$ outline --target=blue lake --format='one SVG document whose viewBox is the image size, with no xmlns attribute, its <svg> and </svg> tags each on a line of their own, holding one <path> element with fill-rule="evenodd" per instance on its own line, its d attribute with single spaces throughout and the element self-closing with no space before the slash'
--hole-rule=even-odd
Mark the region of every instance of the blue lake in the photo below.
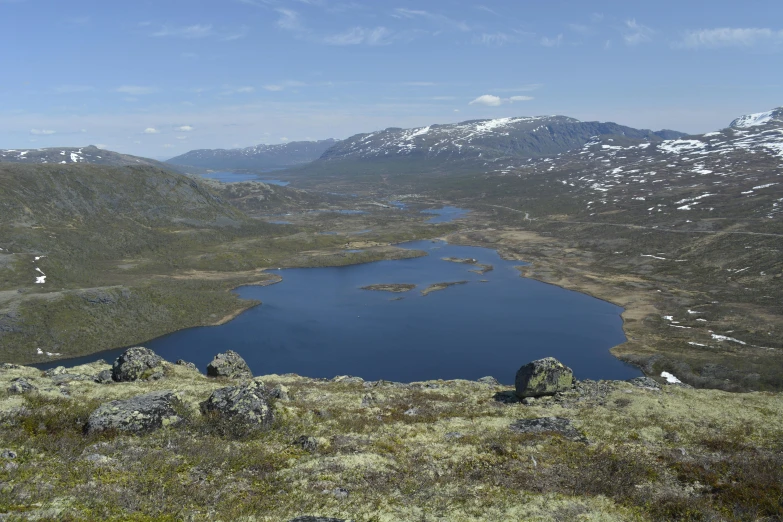
<svg viewBox="0 0 783 522">
<path fill-rule="evenodd" d="M 370 379 L 401 381 L 460 378 L 473 379 L 492 374 L 502 383 L 512 384 L 518 367 L 532 360 L 552 355 L 573 368 L 578 379 L 624 379 L 641 375 L 640 371 L 615 359 L 607 350 L 625 340 L 620 315 L 622 308 L 589 296 L 520 277 L 515 266 L 523 263 L 502 260 L 495 251 L 483 248 L 455 246 L 443 242 L 417 241 L 400 246 L 427 251 L 427 257 L 340 267 L 280 270 L 283 282 L 267 287 L 243 287 L 237 290 L 242 297 L 264 302 L 221 326 L 191 328 L 143 343 L 171 362 L 181 358 L 196 363 L 202 372 L 215 354 L 232 348 L 245 358 L 255 375 L 293 373 L 317 378 L 348 374 Z M 362 286 L 383 283 L 410 283 L 418 285 L 412 292 L 400 293 L 361 290 Z M 40 367 L 80 364 L 102 358 L 112 362 L 123 350 L 114 350 L 72 360 L 45 364 Z M 473 265 L 443 261 L 443 257 L 473 258 L 495 268 L 484 274 L 472 273 Z M 469 281 L 422 297 L 420 291 L 432 283 Z"/>
<path fill-rule="evenodd" d="M 436 215 L 425 222 L 427 223 L 446 223 L 462 217 L 468 214 L 471 211 L 451 206 L 445 206 L 439 209 L 430 209 L 422 210 L 421 213 L 428 214 L 434 214 Z"/>
<path fill-rule="evenodd" d="M 282 186 L 287 186 L 290 182 L 274 179 L 264 179 L 257 174 L 228 172 L 211 172 L 206 174 L 202 174 L 201 177 L 212 179 L 226 183 L 249 181 L 260 181 L 264 183 Z"/>
</svg>

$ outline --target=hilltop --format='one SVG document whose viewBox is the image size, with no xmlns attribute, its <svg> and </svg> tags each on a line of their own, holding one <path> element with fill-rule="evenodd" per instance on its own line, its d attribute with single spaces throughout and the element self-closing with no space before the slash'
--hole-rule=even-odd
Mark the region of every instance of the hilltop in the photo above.
<svg viewBox="0 0 783 522">
<path fill-rule="evenodd" d="M 335 144 L 338 140 L 328 139 L 317 141 L 299 141 L 273 145 L 260 144 L 252 147 L 233 149 L 201 149 L 190 151 L 182 155 L 169 159 L 166 163 L 174 165 L 214 170 L 253 170 L 276 169 L 294 166 L 308 163 L 317 159 L 330 147 Z"/>
</svg>

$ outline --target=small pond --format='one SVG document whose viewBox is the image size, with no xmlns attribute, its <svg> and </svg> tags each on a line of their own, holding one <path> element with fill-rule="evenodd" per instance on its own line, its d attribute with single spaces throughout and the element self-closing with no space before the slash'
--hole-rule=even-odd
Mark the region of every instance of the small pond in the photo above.
<svg viewBox="0 0 783 522">
<path fill-rule="evenodd" d="M 433 214 L 436 215 L 425 222 L 427 223 L 447 223 L 459 218 L 463 217 L 469 213 L 469 210 L 451 206 L 445 206 L 439 209 L 430 209 L 422 210 L 421 213 L 428 214 Z"/>
</svg>

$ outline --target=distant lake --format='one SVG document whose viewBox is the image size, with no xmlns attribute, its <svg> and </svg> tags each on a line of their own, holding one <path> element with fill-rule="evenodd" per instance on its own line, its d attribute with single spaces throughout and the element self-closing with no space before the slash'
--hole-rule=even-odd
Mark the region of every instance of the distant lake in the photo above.
<svg viewBox="0 0 783 522">
<path fill-rule="evenodd" d="M 261 176 L 257 174 L 226 172 L 209 172 L 211 173 L 201 174 L 202 177 L 219 181 L 226 183 L 249 181 L 258 181 L 269 184 L 283 186 L 289 185 L 289 182 L 275 179 L 265 179 Z"/>
<path fill-rule="evenodd" d="M 421 213 L 428 214 L 434 214 L 436 215 L 425 222 L 427 223 L 446 223 L 462 217 L 468 214 L 471 211 L 451 206 L 445 206 L 439 209 L 430 209 L 422 210 Z"/>
<path fill-rule="evenodd" d="M 589 296 L 521 277 L 515 266 L 524 263 L 502 260 L 494 250 L 450 245 L 444 242 L 416 241 L 400 246 L 427 251 L 428 257 L 380 262 L 341 267 L 280 270 L 283 282 L 267 287 L 243 287 L 237 290 L 240 296 L 264 302 L 221 326 L 191 328 L 143 343 L 171 362 L 181 358 L 196 363 L 202 372 L 216 353 L 232 348 L 245 358 L 255 375 L 293 373 L 313 377 L 332 377 L 346 374 L 405 382 L 434 379 L 476 379 L 490 374 L 505 384 L 512 384 L 518 367 L 532 360 L 552 355 L 573 369 L 578 379 L 624 379 L 641 375 L 640 371 L 614 358 L 607 350 L 625 341 L 619 307 Z M 417 289 L 403 293 L 361 290 L 362 286 L 383 283 L 416 283 Z M 114 350 L 72 360 L 49 363 L 41 367 L 81 364 L 102 358 L 111 362 L 124 350 Z M 484 274 L 474 273 L 476 266 L 445 261 L 441 257 L 471 258 L 495 268 Z M 468 281 L 422 297 L 420 291 L 432 283 Z"/>
</svg>

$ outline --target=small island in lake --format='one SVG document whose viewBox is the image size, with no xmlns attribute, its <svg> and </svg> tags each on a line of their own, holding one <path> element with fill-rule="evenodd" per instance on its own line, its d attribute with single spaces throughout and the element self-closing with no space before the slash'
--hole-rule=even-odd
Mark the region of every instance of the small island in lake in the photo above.
<svg viewBox="0 0 783 522">
<path fill-rule="evenodd" d="M 421 295 L 424 296 L 428 295 L 428 294 L 436 291 L 443 290 L 451 286 L 466 284 L 469 282 L 467 281 L 457 281 L 455 282 L 446 282 L 431 284 L 425 289 L 421 291 Z"/>
<path fill-rule="evenodd" d="M 493 265 L 477 263 L 479 262 L 473 258 L 463 258 L 449 257 L 445 257 L 441 259 L 449 262 L 464 264 L 469 264 L 478 267 L 474 270 L 469 271 L 479 274 L 483 274 L 490 271 L 495 270 Z"/>
<path fill-rule="evenodd" d="M 381 291 L 394 292 L 396 293 L 407 292 L 414 289 L 417 286 L 414 284 L 408 284 L 393 283 L 389 284 L 377 284 L 361 287 L 362 290 Z"/>
</svg>

